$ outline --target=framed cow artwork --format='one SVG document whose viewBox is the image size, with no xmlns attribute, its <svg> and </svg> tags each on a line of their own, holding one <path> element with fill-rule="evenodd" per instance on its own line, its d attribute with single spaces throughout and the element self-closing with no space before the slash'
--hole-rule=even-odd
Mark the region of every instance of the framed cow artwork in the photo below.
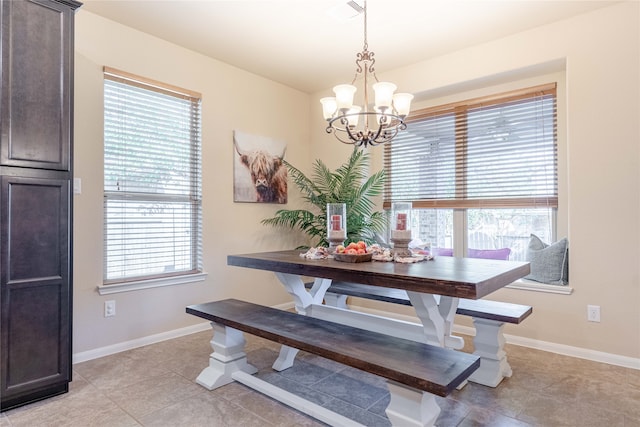
<svg viewBox="0 0 640 427">
<path fill-rule="evenodd" d="M 270 138 L 251 134 L 235 130 L 233 135 L 234 153 L 234 202 L 278 203 L 283 204 L 287 203 L 287 169 L 283 162 L 287 144 Z"/>
</svg>

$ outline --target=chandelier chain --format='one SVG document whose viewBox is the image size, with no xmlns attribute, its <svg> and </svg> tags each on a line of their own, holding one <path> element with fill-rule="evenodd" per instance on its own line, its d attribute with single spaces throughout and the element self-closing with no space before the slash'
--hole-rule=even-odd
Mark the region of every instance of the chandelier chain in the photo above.
<svg viewBox="0 0 640 427">
<path fill-rule="evenodd" d="M 366 0 L 364 2 L 364 45 L 363 50 L 366 51 L 368 50 L 368 39 L 367 34 L 368 36 L 367 29 L 367 4 Z"/>
</svg>

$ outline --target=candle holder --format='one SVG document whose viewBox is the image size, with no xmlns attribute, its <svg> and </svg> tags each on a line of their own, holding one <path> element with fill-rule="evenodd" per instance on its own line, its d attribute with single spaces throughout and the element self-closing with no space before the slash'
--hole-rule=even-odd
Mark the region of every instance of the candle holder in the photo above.
<svg viewBox="0 0 640 427">
<path fill-rule="evenodd" d="M 397 202 L 392 204 L 391 225 L 391 237 L 390 239 L 393 244 L 393 251 L 394 257 L 410 257 L 412 254 L 407 245 L 412 241 L 411 230 L 411 216 L 412 204 L 407 202 Z"/>
<path fill-rule="evenodd" d="M 346 204 L 342 203 L 327 203 L 327 240 L 329 243 L 329 252 L 333 254 L 338 246 L 343 244 L 347 236 L 346 219 Z"/>
</svg>

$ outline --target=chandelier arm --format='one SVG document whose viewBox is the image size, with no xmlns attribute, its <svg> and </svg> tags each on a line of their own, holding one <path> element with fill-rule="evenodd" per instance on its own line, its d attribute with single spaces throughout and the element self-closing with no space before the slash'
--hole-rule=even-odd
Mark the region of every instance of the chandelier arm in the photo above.
<svg viewBox="0 0 640 427">
<path fill-rule="evenodd" d="M 398 128 L 394 128 L 390 129 L 387 129 L 388 133 L 386 131 L 383 137 L 384 140 L 380 142 L 382 143 L 386 142 L 394 138 L 397 134 L 399 130 Z"/>
<path fill-rule="evenodd" d="M 326 130 L 327 133 L 333 133 L 337 140 L 345 144 L 360 146 L 364 145 L 365 147 L 369 145 L 373 146 L 388 142 L 396 136 L 400 130 L 405 130 L 407 126 L 401 117 L 395 114 L 384 114 L 384 119 L 376 131 L 371 131 L 366 127 L 362 130 L 354 132 L 354 128 L 349 126 L 349 117 L 360 116 L 363 120 L 367 117 L 380 114 L 373 112 L 361 112 L 357 113 L 348 113 L 337 116 L 330 120 Z M 348 139 L 341 137 L 345 133 Z"/>
<path fill-rule="evenodd" d="M 361 140 L 361 137 L 357 137 L 352 133 L 351 128 L 348 124 L 348 120 L 345 118 L 344 117 L 341 121 L 341 122 L 345 127 L 345 129 L 350 139 L 356 142 L 357 144 L 357 141 Z"/>
<path fill-rule="evenodd" d="M 382 123 L 380 123 L 378 127 L 378 129 L 373 138 L 369 138 L 372 139 L 370 140 L 377 141 L 380 136 L 381 133 L 384 127 L 384 124 Z"/>
<path fill-rule="evenodd" d="M 359 145 L 356 141 L 350 138 L 348 139 L 344 139 L 337 133 L 334 134 L 334 135 L 338 141 L 339 141 L 344 144 L 354 145 L 358 144 Z"/>
</svg>

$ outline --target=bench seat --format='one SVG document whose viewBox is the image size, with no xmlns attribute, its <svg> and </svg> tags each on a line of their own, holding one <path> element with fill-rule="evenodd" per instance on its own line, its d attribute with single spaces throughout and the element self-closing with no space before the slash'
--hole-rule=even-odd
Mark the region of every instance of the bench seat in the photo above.
<svg viewBox="0 0 640 427">
<path fill-rule="evenodd" d="M 503 378 L 512 376 L 512 370 L 508 362 L 504 348 L 505 340 L 503 329 L 505 323 L 518 324 L 531 315 L 533 310 L 531 306 L 487 300 L 472 300 L 460 298 L 456 314 L 472 317 L 476 331 L 474 339 L 475 354 L 481 357 L 481 367 L 473 373 L 469 380 L 495 388 Z M 380 301 L 408 306 L 412 305 L 406 291 L 398 289 L 381 287 L 355 283 L 334 281 L 327 290 L 324 300 L 327 305 L 347 309 L 346 298 L 349 296 Z M 304 284 L 309 287 L 313 284 Z"/>
<path fill-rule="evenodd" d="M 461 298 L 458 305 L 457 314 L 514 324 L 518 324 L 532 314 L 532 307 L 523 305 L 487 300 L 470 300 Z M 411 302 L 405 290 L 345 282 L 333 282 L 326 292 L 357 297 L 410 306 Z M 304 284 L 309 288 L 311 284 Z"/>
<path fill-rule="evenodd" d="M 292 347 L 368 372 L 387 378 L 392 397 L 387 413 L 393 424 L 402 424 L 408 413 L 420 414 L 420 425 L 433 425 L 439 412 L 434 395 L 447 396 L 481 365 L 479 357 L 472 355 L 311 317 L 232 299 L 187 306 L 186 312 L 210 321 L 214 327 L 213 353 L 210 359 L 210 365 L 198 378 L 204 377 L 199 383 L 210 389 L 233 381 L 236 370 L 251 373 L 256 371 L 247 363 L 243 351 L 244 339 L 238 336 L 237 331 L 241 331 Z M 408 404 L 417 406 L 406 408 Z"/>
</svg>

